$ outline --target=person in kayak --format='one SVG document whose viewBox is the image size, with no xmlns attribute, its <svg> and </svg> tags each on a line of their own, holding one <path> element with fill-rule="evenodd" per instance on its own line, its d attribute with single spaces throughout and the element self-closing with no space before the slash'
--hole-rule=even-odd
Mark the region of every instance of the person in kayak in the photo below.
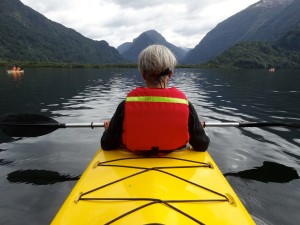
<svg viewBox="0 0 300 225">
<path fill-rule="evenodd" d="M 173 74 L 177 62 L 175 57 L 169 49 L 161 45 L 151 45 L 143 50 L 140 54 L 138 60 L 138 67 L 145 82 L 145 87 L 137 87 L 128 94 L 126 99 L 119 104 L 111 120 L 104 120 L 104 126 L 105 130 L 101 138 L 101 146 L 103 150 L 113 150 L 122 147 L 132 151 L 150 151 L 155 152 L 176 150 L 185 147 L 188 143 L 197 151 L 206 151 L 208 147 L 210 140 L 206 134 L 195 110 L 193 106 L 187 99 L 184 93 L 174 87 L 168 88 L 168 82 Z"/>
</svg>

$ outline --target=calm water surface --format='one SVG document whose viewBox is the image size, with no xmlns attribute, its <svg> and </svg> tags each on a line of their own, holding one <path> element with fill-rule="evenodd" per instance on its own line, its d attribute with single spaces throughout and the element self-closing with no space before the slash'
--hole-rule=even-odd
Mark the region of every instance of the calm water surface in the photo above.
<svg viewBox="0 0 300 225">
<path fill-rule="evenodd" d="M 100 146 L 99 141 L 103 129 L 70 129 L 59 129 L 51 134 L 34 138 L 9 138 L 0 131 L 0 224 L 49 224 L 74 185 Z M 300 221 L 299 209 L 300 205 L 300 133 L 299 129 L 277 128 L 205 128 L 211 139 L 211 143 L 209 151 L 256 222 L 260 224 L 298 225 Z M 26 69 L 25 74 L 17 76 L 7 75 L 4 67 L 0 70 L 0 115 L 8 113 L 22 113 L 26 112 L 42 114 L 53 118 L 60 122 L 99 122 L 112 116 L 118 104 L 133 87 L 144 84 L 136 69 Z M 255 122 L 266 121 L 300 122 L 300 70 L 284 70 L 273 73 L 262 70 L 223 70 L 177 69 L 172 79 L 171 85 L 181 88 L 195 107 L 201 120 L 213 122 L 244 121 L 251 121 Z"/>
</svg>

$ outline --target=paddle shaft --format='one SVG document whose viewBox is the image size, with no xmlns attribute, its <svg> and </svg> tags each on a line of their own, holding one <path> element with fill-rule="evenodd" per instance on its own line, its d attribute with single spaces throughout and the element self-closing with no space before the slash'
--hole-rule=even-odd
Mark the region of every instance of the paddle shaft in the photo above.
<svg viewBox="0 0 300 225">
<path fill-rule="evenodd" d="M 211 122 L 204 122 L 206 128 L 207 127 L 279 127 L 277 126 L 284 127 L 292 127 L 299 128 L 300 124 L 296 123 L 283 123 L 261 122 Z M 94 122 L 90 122 L 86 123 L 32 123 L 34 124 L 27 123 L 29 124 L 23 123 L 19 124 L 1 123 L 0 125 L 19 127 L 37 127 L 68 128 L 91 128 L 104 127 L 104 123 Z"/>
<path fill-rule="evenodd" d="M 205 122 L 205 127 L 289 127 L 300 128 L 300 124 L 298 123 L 288 123 L 270 122 Z"/>
<path fill-rule="evenodd" d="M 88 127 L 92 128 L 99 127 L 104 127 L 104 123 L 96 123 L 93 122 L 89 123 L 71 123 L 61 124 L 64 125 L 64 128 L 81 128 Z"/>
<path fill-rule="evenodd" d="M 104 127 L 104 123 L 96 123 L 92 122 L 88 123 L 60 123 L 53 119 L 46 116 L 35 114 L 7 114 L 0 117 L 0 128 L 3 132 L 5 134 L 12 137 L 35 137 L 44 135 L 52 132 L 60 128 L 89 128 Z M 203 122 L 204 127 L 273 127 L 277 126 L 295 128 L 300 128 L 300 123 L 290 123 L 268 122 L 207 122 Z"/>
<path fill-rule="evenodd" d="M 300 124 L 291 123 L 287 123 L 263 122 L 205 122 L 205 127 L 273 127 L 277 126 L 286 127 L 300 127 Z M 70 123 L 60 124 L 59 128 L 85 128 L 89 127 L 93 128 L 100 127 L 104 127 L 104 124 L 102 123 L 96 123 L 93 122 L 89 123 Z"/>
<path fill-rule="evenodd" d="M 262 122 L 205 122 L 205 127 L 272 127 L 276 126 L 287 127 L 300 127 L 300 124 L 296 123 L 282 123 Z M 9 124 L 1 123 L 1 125 L 25 126 L 40 127 L 46 127 L 67 128 L 91 128 L 104 127 L 104 123 L 94 122 L 89 122 L 85 123 L 55 123 L 57 124 L 47 123 L 27 124 Z"/>
</svg>

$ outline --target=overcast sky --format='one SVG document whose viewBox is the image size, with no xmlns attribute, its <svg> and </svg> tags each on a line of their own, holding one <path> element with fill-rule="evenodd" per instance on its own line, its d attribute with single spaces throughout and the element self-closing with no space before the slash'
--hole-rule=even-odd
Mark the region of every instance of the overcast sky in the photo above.
<svg viewBox="0 0 300 225">
<path fill-rule="evenodd" d="M 106 40 L 111 46 L 116 47 L 125 42 L 130 42 L 141 33 L 150 29 L 154 29 L 160 33 L 170 42 L 178 46 L 193 48 L 204 36 L 220 22 L 258 1 L 259 0 L 20 0 L 26 5 L 30 7 L 44 15 L 48 18 L 65 26 L 74 29 L 86 37 L 96 40 Z"/>
</svg>

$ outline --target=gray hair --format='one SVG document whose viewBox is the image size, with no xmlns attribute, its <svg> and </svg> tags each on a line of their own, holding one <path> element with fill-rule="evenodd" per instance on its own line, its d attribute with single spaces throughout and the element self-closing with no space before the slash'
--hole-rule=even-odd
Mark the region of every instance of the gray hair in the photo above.
<svg viewBox="0 0 300 225">
<path fill-rule="evenodd" d="M 150 45 L 141 52 L 138 58 L 138 67 L 143 76 L 157 77 L 158 76 L 168 69 L 173 72 L 177 62 L 175 57 L 173 53 L 166 47 L 162 45 Z"/>
</svg>

